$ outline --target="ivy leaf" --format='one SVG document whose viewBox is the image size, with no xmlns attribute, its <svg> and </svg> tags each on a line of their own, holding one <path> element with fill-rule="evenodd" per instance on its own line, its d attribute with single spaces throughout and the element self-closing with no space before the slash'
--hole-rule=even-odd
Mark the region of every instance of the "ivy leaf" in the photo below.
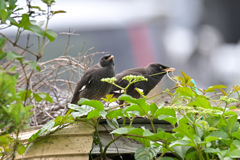
<svg viewBox="0 0 240 160">
<path fill-rule="evenodd" d="M 50 42 L 54 41 L 57 37 L 57 35 L 54 31 L 50 30 L 45 30 L 47 31 L 44 31 L 45 36 L 46 35 Z"/>
</svg>

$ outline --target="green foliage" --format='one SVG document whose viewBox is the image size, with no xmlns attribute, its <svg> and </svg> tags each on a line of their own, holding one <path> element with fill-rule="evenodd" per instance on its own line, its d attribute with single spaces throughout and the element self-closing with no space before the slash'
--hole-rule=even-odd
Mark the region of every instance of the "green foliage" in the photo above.
<svg viewBox="0 0 240 160">
<path fill-rule="evenodd" d="M 26 7 L 29 8 L 25 11 L 17 5 L 17 0 L 0 0 L 0 20 L 1 30 L 13 26 L 17 28 L 16 36 L 14 42 L 2 33 L 0 33 L 0 59 L 9 64 L 4 68 L 0 67 L 0 143 L 0 156 L 3 160 L 6 156 L 10 159 L 15 159 L 15 151 L 22 155 L 27 147 L 20 142 L 18 137 L 20 132 L 29 124 L 30 117 L 32 114 L 33 105 L 26 105 L 29 98 L 34 99 L 38 102 L 45 100 L 51 103 L 52 99 L 47 93 L 35 93 L 30 90 L 28 83 L 25 88 L 16 88 L 16 84 L 19 82 L 18 73 L 14 70 L 18 67 L 22 67 L 25 77 L 26 82 L 29 83 L 29 80 L 35 70 L 42 71 L 38 64 L 38 60 L 42 57 L 46 43 L 44 38 L 48 38 L 50 42 L 54 41 L 57 37 L 57 34 L 53 31 L 48 29 L 48 23 L 51 16 L 58 13 L 65 13 L 65 11 L 52 11 L 51 6 L 55 1 L 51 0 L 43 1 L 46 5 L 47 11 L 43 10 L 38 6 L 31 6 L 31 1 L 28 1 Z M 18 45 L 18 41 L 23 31 L 29 31 L 38 37 L 38 50 L 36 53 Z M 57 117 L 53 125 L 48 124 L 48 127 L 45 127 L 32 137 L 31 141 L 45 133 L 48 133 L 50 128 L 51 128 L 55 125 L 62 125 L 66 123 L 71 123 L 73 119 L 71 115 L 69 116 Z M 36 61 L 27 61 L 23 55 L 13 51 L 5 51 L 5 44 L 8 42 L 13 45 L 26 51 L 26 53 L 35 56 Z M 36 23 L 35 18 L 36 16 L 47 15 L 46 22 L 43 21 Z M 26 65 L 32 70 L 30 74 L 26 74 Z M 45 24 L 44 29 L 40 28 Z M 18 14 L 20 10 L 22 14 Z M 15 138 L 11 137 L 14 135 Z"/>
<path fill-rule="evenodd" d="M 117 99 L 112 95 L 108 95 L 102 99 L 106 102 L 107 106 L 105 106 L 99 101 L 94 100 L 80 99 L 79 104 L 80 106 L 69 104 L 71 111 L 72 118 L 76 120 L 83 120 L 89 123 L 92 119 L 92 124 L 95 128 L 97 133 L 97 127 L 99 123 L 100 119 L 106 119 L 107 123 L 114 130 L 110 133 L 115 136 L 115 140 L 122 136 L 136 140 L 142 143 L 143 147 L 138 149 L 134 155 L 136 160 L 145 159 L 152 159 L 156 158 L 160 160 L 185 159 L 189 160 L 206 159 L 229 159 L 240 158 L 239 152 L 240 150 L 240 132 L 239 123 L 237 120 L 238 117 L 236 113 L 230 110 L 235 107 L 227 108 L 227 105 L 233 102 L 238 102 L 239 99 L 229 98 L 230 94 L 240 91 L 239 86 L 234 86 L 232 91 L 226 92 L 222 89 L 227 87 L 221 85 L 217 85 L 210 87 L 206 90 L 202 89 L 197 89 L 203 93 L 201 95 L 196 92 L 196 87 L 190 82 L 191 78 L 181 71 L 183 77 L 178 76 L 171 79 L 176 82 L 177 90 L 173 93 L 168 89 L 163 92 L 171 96 L 172 101 L 170 106 L 165 106 L 161 104 L 149 103 L 145 97 L 136 99 L 126 94 L 121 95 L 117 100 L 124 102 L 124 107 L 116 106 L 112 107 L 108 106 Z M 138 128 L 134 128 L 132 125 L 135 116 L 146 117 L 149 121 L 152 127 L 152 130 L 145 129 L 144 127 Z M 170 123 L 173 128 L 171 133 L 166 132 L 161 128 L 155 128 L 153 121 L 155 119 L 163 120 Z M 216 88 L 224 95 L 217 100 L 213 100 L 204 94 L 208 92 L 216 92 Z M 130 121 L 129 125 L 123 124 L 120 128 L 117 119 L 122 117 L 124 119 L 128 118 Z M 128 80 L 130 85 L 133 81 L 143 80 L 144 79 L 138 76 L 138 80 L 132 76 L 128 76 L 123 78 Z M 114 85 L 115 78 L 111 78 L 107 79 L 103 79 L 102 81 L 110 83 Z M 176 158 L 168 157 L 164 156 L 167 152 L 171 152 Z M 101 152 L 101 156 L 105 157 L 108 146 Z M 220 102 L 215 107 L 211 101 Z M 57 122 L 63 119 L 56 118 Z M 126 91 L 126 88 L 118 87 Z M 56 123 L 52 126 L 56 127 Z M 159 157 L 158 153 L 162 153 Z"/>
</svg>

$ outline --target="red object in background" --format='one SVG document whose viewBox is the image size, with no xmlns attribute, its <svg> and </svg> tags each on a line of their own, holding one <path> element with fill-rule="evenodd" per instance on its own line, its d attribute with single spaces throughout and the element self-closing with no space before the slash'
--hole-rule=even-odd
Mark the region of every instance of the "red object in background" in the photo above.
<svg viewBox="0 0 240 160">
<path fill-rule="evenodd" d="M 149 63 L 156 62 L 156 57 L 155 55 L 153 46 L 149 30 L 147 26 L 148 25 L 141 25 L 139 26 L 130 27 L 128 30 L 129 39 L 130 41 L 133 54 L 136 67 L 144 67 L 148 65 Z"/>
</svg>

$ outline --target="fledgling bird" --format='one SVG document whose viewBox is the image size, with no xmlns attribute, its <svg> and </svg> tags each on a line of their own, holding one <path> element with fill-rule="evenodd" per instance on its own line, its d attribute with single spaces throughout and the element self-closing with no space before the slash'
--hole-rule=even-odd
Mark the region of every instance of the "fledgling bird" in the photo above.
<svg viewBox="0 0 240 160">
<path fill-rule="evenodd" d="M 78 82 L 74 92 L 73 97 L 71 101 L 72 104 L 77 104 L 81 97 L 82 98 L 86 98 L 92 100 L 99 100 L 103 97 L 110 92 L 112 85 L 106 82 L 102 82 L 101 79 L 104 78 L 111 78 L 115 76 L 114 64 L 113 55 L 103 55 L 105 56 L 101 57 L 98 63 L 88 69 L 84 74 L 79 82 Z"/>
<path fill-rule="evenodd" d="M 174 68 L 171 68 L 158 63 L 152 63 L 145 67 L 134 68 L 126 70 L 116 75 L 116 79 L 115 83 L 120 86 L 124 88 L 128 85 L 128 81 L 126 80 L 122 80 L 122 78 L 128 75 L 139 75 L 143 76 L 149 80 L 147 81 L 141 81 L 131 84 L 127 90 L 127 94 L 133 97 L 134 98 L 139 98 L 142 96 L 134 89 L 136 88 L 141 89 L 144 94 L 145 95 L 146 95 L 160 82 L 163 77 L 167 72 L 171 72 L 175 70 Z M 123 92 L 121 89 L 115 86 L 113 86 L 109 94 L 114 94 L 114 97 L 119 97 Z"/>
</svg>

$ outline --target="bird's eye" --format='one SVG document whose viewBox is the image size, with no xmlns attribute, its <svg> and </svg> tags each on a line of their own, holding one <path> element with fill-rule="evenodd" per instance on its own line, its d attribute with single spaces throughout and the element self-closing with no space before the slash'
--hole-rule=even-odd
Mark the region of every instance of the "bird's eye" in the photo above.
<svg viewBox="0 0 240 160">
<path fill-rule="evenodd" d="M 163 69 L 163 67 L 161 66 L 158 68 Z"/>
</svg>

